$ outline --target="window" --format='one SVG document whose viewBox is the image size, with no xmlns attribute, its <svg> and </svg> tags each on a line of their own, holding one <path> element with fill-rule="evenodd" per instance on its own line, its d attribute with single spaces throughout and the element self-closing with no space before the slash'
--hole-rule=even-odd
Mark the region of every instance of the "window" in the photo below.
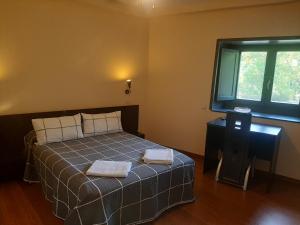
<svg viewBox="0 0 300 225">
<path fill-rule="evenodd" d="M 246 51 L 241 53 L 240 66 L 238 83 L 237 94 L 237 98 L 240 99 L 252 100 L 257 101 L 261 101 L 263 86 L 267 52 L 252 52 Z"/>
<path fill-rule="evenodd" d="M 278 118 L 281 116 L 286 119 L 290 117 L 298 118 L 300 123 L 300 37 L 286 38 L 268 38 L 246 39 L 232 39 L 218 40 L 217 47 L 217 53 L 215 65 L 215 73 L 212 90 L 211 107 L 212 111 L 226 111 L 238 106 L 251 108 L 254 115 L 263 115 L 269 118 L 272 116 Z"/>
<path fill-rule="evenodd" d="M 277 52 L 275 71 L 274 78 L 272 93 L 272 102 L 284 103 L 289 104 L 299 104 L 300 98 L 300 51 L 296 51 L 294 52 Z"/>
</svg>

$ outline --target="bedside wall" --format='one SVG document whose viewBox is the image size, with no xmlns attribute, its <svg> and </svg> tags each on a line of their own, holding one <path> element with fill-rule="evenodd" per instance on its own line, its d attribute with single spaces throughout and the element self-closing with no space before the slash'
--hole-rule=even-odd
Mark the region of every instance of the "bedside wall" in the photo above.
<svg viewBox="0 0 300 225">
<path fill-rule="evenodd" d="M 143 112 L 148 61 L 148 20 L 102 8 L 83 1 L 65 0 L 28 0 L 24 1 L 12 0 L 2 0 L 0 10 L 0 115 L 11 114 L 73 109 L 135 104 L 141 105 L 141 111 Z M 130 97 L 124 94 L 125 82 L 128 78 L 133 79 L 132 90 Z"/>
<path fill-rule="evenodd" d="M 215 53 L 216 41 L 219 38 L 255 37 L 268 36 L 300 35 L 300 2 L 284 4 L 203 12 L 154 18 L 150 20 L 149 69 L 147 101 L 146 133 L 148 138 L 160 143 L 197 154 L 204 155 L 206 129 L 206 122 L 223 115 L 209 111 L 209 105 Z M 277 173 L 294 178 L 300 179 L 299 165 L 300 159 L 300 141 L 298 137 L 300 132 L 300 124 L 263 120 L 262 122 L 283 126 L 285 130 L 282 140 L 278 160 Z"/>
</svg>

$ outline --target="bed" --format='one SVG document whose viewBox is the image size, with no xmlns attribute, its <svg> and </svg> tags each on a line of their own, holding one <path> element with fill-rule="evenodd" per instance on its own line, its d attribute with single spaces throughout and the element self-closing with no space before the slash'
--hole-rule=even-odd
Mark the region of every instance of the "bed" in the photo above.
<svg viewBox="0 0 300 225">
<path fill-rule="evenodd" d="M 42 185 L 43 191 L 47 199 L 52 203 L 54 215 L 64 220 L 66 225 L 82 225 L 101 224 L 105 225 L 126 224 L 139 224 L 154 220 L 163 212 L 173 206 L 194 201 L 193 191 L 194 173 L 194 160 L 179 152 L 174 151 L 174 163 L 170 165 L 143 164 L 142 157 L 146 148 L 162 148 L 164 147 L 126 132 L 112 133 L 74 140 L 42 145 L 34 145 L 32 153 L 35 167 Z M 96 159 L 131 161 L 133 165 L 128 177 L 124 178 L 110 178 L 86 176 L 85 172 Z"/>
<path fill-rule="evenodd" d="M 25 134 L 25 151 L 27 158 L 23 179 L 28 182 L 40 181 L 45 197 L 52 203 L 52 210 L 55 216 L 64 220 L 65 225 L 118 225 L 146 223 L 155 219 L 166 210 L 174 206 L 195 201 L 193 191 L 195 162 L 187 156 L 174 150 L 174 161 L 172 165 L 165 165 L 145 164 L 142 159 L 145 150 L 151 148 L 164 148 L 164 147 L 140 137 L 138 131 L 138 124 L 139 106 L 133 106 L 123 106 L 50 112 L 28 114 L 0 117 L 0 123 L 10 128 L 10 124 L 18 124 L 17 130 L 7 129 L 5 135 L 6 145 L 12 153 L 17 151 Z M 68 116 L 80 113 L 107 113 L 121 111 L 121 118 L 117 118 L 122 127 L 122 131 L 91 136 L 72 140 L 42 144 L 35 144 L 37 140 L 36 132 L 28 132 L 33 129 L 31 122 L 36 118 Z M 131 170 L 126 178 L 109 178 L 88 176 L 84 174 L 94 161 L 99 159 L 117 161 L 128 161 L 132 162 Z M 87 128 L 83 120 L 83 131 Z"/>
</svg>

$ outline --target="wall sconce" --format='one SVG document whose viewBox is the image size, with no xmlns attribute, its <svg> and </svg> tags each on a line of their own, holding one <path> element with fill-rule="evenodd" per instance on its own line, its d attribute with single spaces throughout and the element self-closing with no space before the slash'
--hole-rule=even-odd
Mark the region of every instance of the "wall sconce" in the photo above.
<svg viewBox="0 0 300 225">
<path fill-rule="evenodd" d="M 131 85 L 132 81 L 129 79 L 127 80 L 126 81 L 127 85 L 127 89 L 125 90 L 125 94 L 129 95 L 131 92 Z"/>
</svg>

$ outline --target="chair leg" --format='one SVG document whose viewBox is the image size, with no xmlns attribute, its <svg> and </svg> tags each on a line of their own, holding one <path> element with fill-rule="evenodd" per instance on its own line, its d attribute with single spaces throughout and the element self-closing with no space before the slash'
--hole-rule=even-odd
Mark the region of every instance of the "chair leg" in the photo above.
<svg viewBox="0 0 300 225">
<path fill-rule="evenodd" d="M 251 169 L 252 168 L 251 163 L 247 166 L 249 167 L 247 168 L 244 181 L 243 190 L 246 191 L 247 189 L 248 184 L 249 176 Z"/>
<path fill-rule="evenodd" d="M 223 159 L 223 157 L 221 157 L 220 161 L 219 161 L 216 173 L 215 179 L 218 183 L 219 179 L 220 171 L 222 165 Z"/>
</svg>

